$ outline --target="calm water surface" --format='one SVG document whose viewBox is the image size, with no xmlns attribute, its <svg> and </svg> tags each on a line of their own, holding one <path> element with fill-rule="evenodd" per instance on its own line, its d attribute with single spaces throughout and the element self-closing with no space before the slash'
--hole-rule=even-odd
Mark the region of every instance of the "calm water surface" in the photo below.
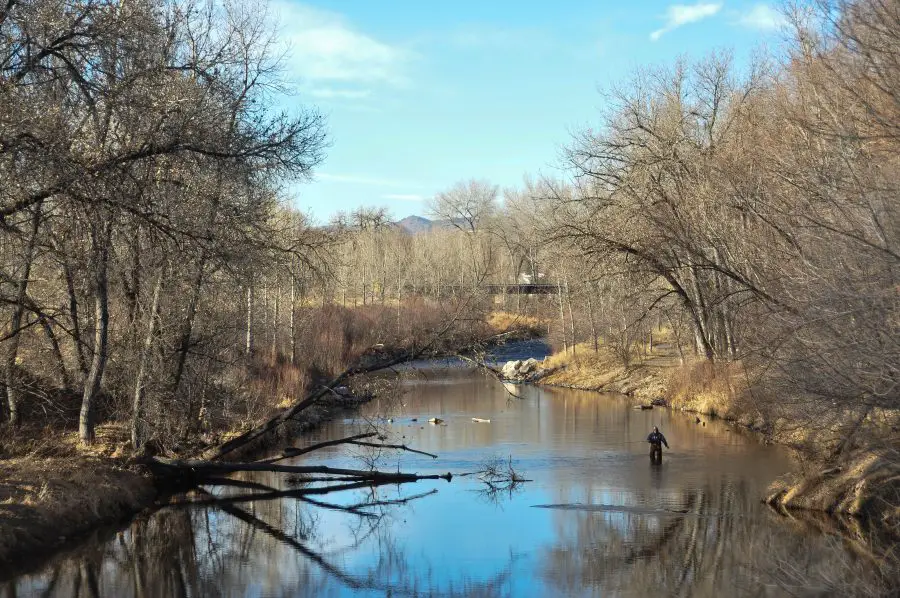
<svg viewBox="0 0 900 598">
<path fill-rule="evenodd" d="M 503 596 L 784 596 L 785 568 L 795 577 L 826 575 L 849 557 L 837 539 L 807 530 L 769 510 L 758 501 L 770 481 L 793 466 L 787 455 L 719 422 L 696 425 L 695 417 L 661 410 L 635 411 L 617 396 L 516 386 L 517 400 L 499 382 L 463 368 L 425 371 L 405 382 L 403 404 L 394 407 L 387 427 L 394 441 L 440 455 L 438 459 L 406 453 L 380 455 L 379 468 L 432 473 L 475 471 L 489 458 L 507 459 L 530 481 L 513 490 L 493 492 L 475 477 L 356 489 L 324 495 L 249 501 L 246 489 L 207 488 L 210 493 L 234 498 L 226 504 L 168 508 L 132 523 L 126 530 L 104 533 L 40 569 L 0 583 L 0 595 L 23 596 L 397 596 L 420 595 Z M 362 468 L 373 455 L 364 447 L 326 449 L 296 463 Z M 386 408 L 375 400 L 358 418 L 333 422 L 299 444 L 349 436 Z M 660 466 L 650 465 L 645 437 L 655 424 L 664 432 L 671 446 Z M 282 475 L 264 474 L 241 477 L 278 489 L 291 488 Z M 428 424 L 430 417 L 441 417 L 446 425 Z M 471 417 L 490 419 L 490 423 L 473 423 Z"/>
</svg>

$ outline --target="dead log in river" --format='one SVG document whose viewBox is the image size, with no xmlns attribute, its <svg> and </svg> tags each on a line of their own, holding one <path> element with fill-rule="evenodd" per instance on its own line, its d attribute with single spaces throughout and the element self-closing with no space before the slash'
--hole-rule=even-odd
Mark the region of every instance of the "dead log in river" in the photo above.
<svg viewBox="0 0 900 598">
<path fill-rule="evenodd" d="M 158 458 L 149 458 L 141 461 L 158 479 L 185 482 L 198 485 L 208 480 L 232 473 L 247 471 L 286 473 L 297 475 L 323 475 L 350 481 L 370 482 L 378 484 L 383 483 L 406 482 L 430 479 L 443 479 L 450 481 L 453 477 L 451 473 L 422 475 L 416 473 L 394 472 L 386 472 L 374 470 L 361 470 L 338 468 L 326 466 L 299 466 L 260 462 L 238 463 L 230 463 L 193 460 L 174 460 Z"/>
</svg>

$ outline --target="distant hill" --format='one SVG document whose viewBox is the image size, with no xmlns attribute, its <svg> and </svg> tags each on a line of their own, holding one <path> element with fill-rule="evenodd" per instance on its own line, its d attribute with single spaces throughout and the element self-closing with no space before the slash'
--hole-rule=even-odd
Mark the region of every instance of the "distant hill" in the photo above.
<svg viewBox="0 0 900 598">
<path fill-rule="evenodd" d="M 393 224 L 405 232 L 411 235 L 430 232 L 435 229 L 448 229 L 453 227 L 453 222 L 449 220 L 433 220 L 420 216 L 413 215 L 403 218 Z M 463 219 L 457 219 L 460 225 L 464 224 Z"/>
<path fill-rule="evenodd" d="M 413 234 L 426 233 L 432 230 L 434 226 L 434 222 L 427 218 L 419 216 L 412 215 L 404 218 L 396 222 L 395 225 L 408 234 Z"/>
</svg>

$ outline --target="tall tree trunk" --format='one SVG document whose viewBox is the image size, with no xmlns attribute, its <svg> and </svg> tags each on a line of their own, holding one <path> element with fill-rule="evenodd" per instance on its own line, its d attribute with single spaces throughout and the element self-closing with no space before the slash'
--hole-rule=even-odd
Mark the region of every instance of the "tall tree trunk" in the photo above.
<svg viewBox="0 0 900 598">
<path fill-rule="evenodd" d="M 95 326 L 93 355 L 87 377 L 85 381 L 79 420 L 79 437 L 84 442 L 93 442 L 95 437 L 94 404 L 99 394 L 107 360 L 109 315 L 108 302 L 108 270 L 109 248 L 112 226 L 111 218 L 105 215 L 100 222 L 92 224 L 92 235 L 94 270 L 94 280 L 93 285 L 95 308 Z"/>
<path fill-rule="evenodd" d="M 83 346 L 78 305 L 78 300 L 71 268 L 67 260 L 64 260 L 63 265 L 64 274 L 67 286 L 69 314 L 72 326 L 72 332 L 71 336 L 74 346 L 80 378 L 79 382 L 86 380 L 88 373 L 88 365 Z"/>
<path fill-rule="evenodd" d="M 252 285 L 248 284 L 246 292 L 246 326 L 245 349 L 245 354 L 247 357 L 251 356 L 253 348 L 252 323 L 253 309 L 253 294 Z"/>
<path fill-rule="evenodd" d="M 386 258 L 387 252 L 382 247 L 382 275 L 381 279 L 380 300 L 382 306 L 386 305 L 385 304 L 386 298 L 387 276 Z"/>
<path fill-rule="evenodd" d="M 572 341 L 572 346 L 573 356 L 576 352 L 577 343 L 575 323 L 572 306 L 571 294 L 569 288 L 568 281 L 566 278 L 565 288 L 570 324 L 570 329 Z"/>
<path fill-rule="evenodd" d="M 590 327 L 592 340 L 592 344 L 594 353 L 598 353 L 599 349 L 598 344 L 598 339 L 595 322 L 593 308 L 592 296 L 592 284 L 588 291 L 587 296 L 588 314 Z"/>
<path fill-rule="evenodd" d="M 291 277 L 291 284 L 290 303 L 289 307 L 290 311 L 289 317 L 290 337 L 290 357 L 292 365 L 296 366 L 296 338 L 295 321 L 296 301 L 295 297 L 296 281 L 292 272 Z"/>
<path fill-rule="evenodd" d="M 279 281 L 276 274 L 273 303 L 274 301 L 272 336 L 272 344 L 271 351 L 273 360 L 277 360 L 278 356 L 278 343 L 277 343 L 279 327 L 279 298 L 280 294 Z"/>
<path fill-rule="evenodd" d="M 51 346 L 61 387 L 68 390 L 72 388 L 72 380 L 66 367 L 64 358 L 57 338 L 52 326 L 46 317 L 40 315 L 40 323 Z"/>
<path fill-rule="evenodd" d="M 398 340 L 401 336 L 402 324 L 401 310 L 402 302 L 402 268 L 400 252 L 398 247 L 397 256 L 397 330 Z"/>
<path fill-rule="evenodd" d="M 265 346 L 267 342 L 269 329 L 269 295 L 268 286 L 265 279 L 263 279 L 263 324 L 261 338 L 262 346 L 262 350 L 265 351 Z"/>
<path fill-rule="evenodd" d="M 142 266 L 141 261 L 141 227 L 139 225 L 135 227 L 130 236 L 129 243 L 131 251 L 131 264 L 127 273 L 123 272 L 123 285 L 127 308 L 127 319 L 130 329 L 130 334 L 137 336 L 138 303 L 140 292 Z"/>
<path fill-rule="evenodd" d="M 156 323 L 159 313 L 160 294 L 167 267 L 163 266 L 158 275 L 154 288 L 147 327 L 136 376 L 131 425 L 131 436 L 133 448 L 137 451 L 143 444 L 142 430 L 143 406 L 143 391 L 144 379 L 151 353 Z"/>
<path fill-rule="evenodd" d="M 202 289 L 207 259 L 207 252 L 204 248 L 201 254 L 197 268 L 191 287 L 188 308 L 181 326 L 176 346 L 176 361 L 175 370 L 170 387 L 169 394 L 173 397 L 177 397 L 180 388 L 188 353 L 190 349 L 193 329 Z"/>
<path fill-rule="evenodd" d="M 695 338 L 697 346 L 697 352 L 704 355 L 705 358 L 712 361 L 715 353 L 711 340 L 709 325 L 709 319 L 704 297 L 700 288 L 698 277 L 695 266 L 688 267 L 691 286 L 694 295 L 694 299 L 689 306 L 695 328 Z"/>
<path fill-rule="evenodd" d="M 568 345 L 566 329 L 566 322 L 565 318 L 562 285 L 560 280 L 558 278 L 558 296 L 561 327 L 560 329 L 563 337 L 564 352 L 568 353 Z"/>
<path fill-rule="evenodd" d="M 24 266 L 22 274 L 17 286 L 16 302 L 13 308 L 11 323 L 11 337 L 6 358 L 5 371 L 5 386 L 9 415 L 9 421 L 12 426 L 18 426 L 20 422 L 18 381 L 16 374 L 16 363 L 21 336 L 20 331 L 25 310 L 28 284 L 35 251 L 42 213 L 41 212 L 42 205 L 38 203 L 34 208 L 31 221 L 31 227 L 24 255 Z"/>
</svg>

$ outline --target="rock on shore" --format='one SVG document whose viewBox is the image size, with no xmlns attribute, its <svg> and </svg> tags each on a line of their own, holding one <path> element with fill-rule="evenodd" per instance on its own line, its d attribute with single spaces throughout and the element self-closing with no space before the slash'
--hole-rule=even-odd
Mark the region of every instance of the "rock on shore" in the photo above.
<svg viewBox="0 0 900 598">
<path fill-rule="evenodd" d="M 546 371 L 542 366 L 542 362 L 534 358 L 530 358 L 525 360 L 515 360 L 506 362 L 501 370 L 501 374 L 504 379 L 510 381 L 534 381 L 545 375 Z"/>
</svg>

